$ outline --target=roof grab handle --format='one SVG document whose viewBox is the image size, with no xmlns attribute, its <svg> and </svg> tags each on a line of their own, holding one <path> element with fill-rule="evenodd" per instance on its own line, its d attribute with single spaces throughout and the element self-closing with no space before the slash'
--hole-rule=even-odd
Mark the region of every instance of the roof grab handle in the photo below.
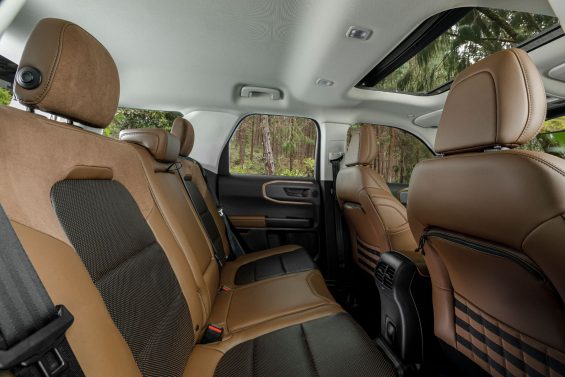
<svg viewBox="0 0 565 377">
<path fill-rule="evenodd" d="M 282 91 L 278 89 L 253 86 L 242 86 L 240 96 L 249 98 L 253 97 L 266 96 L 270 96 L 271 100 L 275 101 L 282 99 Z"/>
</svg>

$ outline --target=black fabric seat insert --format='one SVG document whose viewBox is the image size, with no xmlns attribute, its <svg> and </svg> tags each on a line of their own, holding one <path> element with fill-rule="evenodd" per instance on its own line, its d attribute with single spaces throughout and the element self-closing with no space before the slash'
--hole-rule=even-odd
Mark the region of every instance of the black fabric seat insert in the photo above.
<svg viewBox="0 0 565 377">
<path fill-rule="evenodd" d="M 175 275 L 162 248 L 157 241 L 130 193 L 119 182 L 107 180 L 65 180 L 57 183 L 52 188 L 51 199 L 56 213 L 69 239 L 80 256 L 103 299 L 112 318 L 131 350 L 135 360 L 144 377 L 155 376 L 182 376 L 188 356 L 195 344 L 192 320 L 187 304 Z"/>
<path fill-rule="evenodd" d="M 267 376 L 272 377 L 305 376 L 337 377 L 396 376 L 395 369 L 374 343 L 349 315 L 343 313 L 293 326 L 267 334 L 241 344 L 228 351 L 220 361 L 215 371 L 215 377 L 250 377 Z"/>
<path fill-rule="evenodd" d="M 270 278 L 287 274 L 308 271 L 316 268 L 315 264 L 306 250 L 302 248 L 293 251 L 274 255 L 263 258 L 243 265 L 237 270 L 234 281 L 236 285 L 243 285 Z"/>
</svg>

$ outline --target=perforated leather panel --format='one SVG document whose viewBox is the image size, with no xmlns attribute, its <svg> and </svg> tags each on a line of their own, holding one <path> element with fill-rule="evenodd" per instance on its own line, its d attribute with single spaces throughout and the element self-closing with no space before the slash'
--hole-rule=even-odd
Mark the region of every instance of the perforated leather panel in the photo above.
<svg viewBox="0 0 565 377">
<path fill-rule="evenodd" d="M 128 191 L 119 182 L 106 180 L 65 180 L 54 184 L 51 193 L 52 203 L 65 232 L 81 258 L 100 293 L 114 322 L 129 346 L 136 362 L 144 376 L 181 376 L 188 356 L 194 344 L 192 321 L 188 307 L 177 280 L 165 254 Z"/>
<path fill-rule="evenodd" d="M 220 361 L 215 372 L 215 377 L 241 377 L 264 376 L 276 377 L 297 376 L 395 376 L 395 370 L 391 364 L 357 324 L 346 314 L 339 314 L 334 316 L 323 318 L 270 333 L 239 345 L 228 351 Z"/>
</svg>

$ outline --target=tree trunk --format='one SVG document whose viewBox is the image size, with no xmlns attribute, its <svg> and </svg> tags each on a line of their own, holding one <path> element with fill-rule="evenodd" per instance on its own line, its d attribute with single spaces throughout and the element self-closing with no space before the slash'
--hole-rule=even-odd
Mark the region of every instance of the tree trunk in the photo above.
<svg viewBox="0 0 565 377">
<path fill-rule="evenodd" d="M 395 145 L 395 129 L 391 128 L 390 127 L 390 132 L 389 149 L 388 153 L 387 182 L 391 182 L 395 179 L 393 177 L 394 171 L 393 166 L 394 168 L 394 156 L 393 156 Z"/>
<path fill-rule="evenodd" d="M 269 115 L 261 115 L 261 124 L 263 139 L 263 151 L 264 155 L 265 171 L 266 175 L 274 175 L 275 171 L 275 166 L 272 147 L 271 144 L 271 139 L 269 125 Z"/>
<path fill-rule="evenodd" d="M 240 165 L 243 170 L 245 158 L 245 141 L 244 128 L 246 127 L 241 127 L 238 131 L 239 151 L 239 155 Z"/>
<path fill-rule="evenodd" d="M 253 122 L 251 126 L 251 138 L 250 153 L 249 155 L 250 161 L 253 161 L 254 157 L 254 153 L 255 135 L 255 120 L 253 120 Z"/>
</svg>

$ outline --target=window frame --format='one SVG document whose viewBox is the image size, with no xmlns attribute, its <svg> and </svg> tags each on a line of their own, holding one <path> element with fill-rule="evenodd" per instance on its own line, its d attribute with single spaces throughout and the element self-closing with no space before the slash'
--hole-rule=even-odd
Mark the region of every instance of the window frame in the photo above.
<svg viewBox="0 0 565 377">
<path fill-rule="evenodd" d="M 218 174 L 226 175 L 232 177 L 264 177 L 282 180 L 311 181 L 313 180 L 318 181 L 320 180 L 320 156 L 321 132 L 319 124 L 316 119 L 305 116 L 292 115 L 275 113 L 265 113 L 254 112 L 250 113 L 247 113 L 241 116 L 231 131 L 224 147 L 224 151 L 221 156 L 219 166 L 224 168 L 219 170 Z M 312 121 L 316 129 L 316 143 L 314 156 L 315 158 L 314 175 L 310 177 L 308 176 L 291 176 L 277 175 L 255 174 L 247 174 L 231 173 L 231 164 L 230 145 L 234 136 L 244 120 L 251 116 L 262 116 L 262 115 L 300 118 Z"/>
<path fill-rule="evenodd" d="M 380 62 L 355 85 L 355 88 L 365 90 L 396 93 L 417 96 L 430 96 L 440 94 L 449 90 L 453 82 L 453 79 L 427 92 L 416 93 L 412 92 L 397 92 L 380 89 L 373 87 L 383 80 L 433 42 L 441 35 L 458 22 L 470 12 L 477 7 L 462 7 L 447 10 L 434 15 L 424 21 L 412 32 L 404 39 Z M 515 46 L 528 52 L 532 51 L 565 36 L 565 31 L 559 23 Z"/>
</svg>

